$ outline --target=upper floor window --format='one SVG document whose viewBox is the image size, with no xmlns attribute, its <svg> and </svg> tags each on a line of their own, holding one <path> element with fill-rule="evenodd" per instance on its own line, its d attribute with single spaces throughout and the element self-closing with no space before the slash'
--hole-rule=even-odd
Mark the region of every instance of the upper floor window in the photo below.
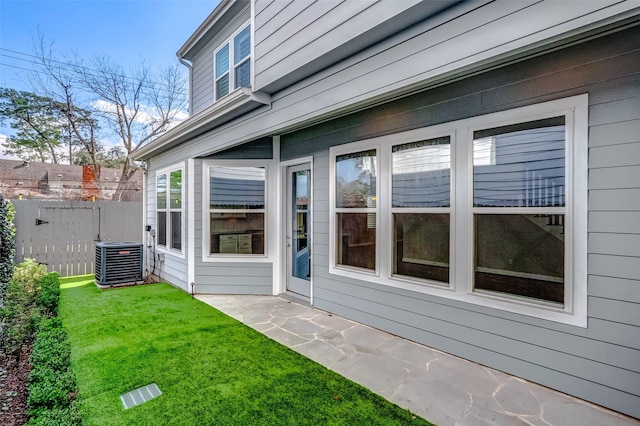
<svg viewBox="0 0 640 426">
<path fill-rule="evenodd" d="M 239 87 L 247 86 L 251 84 L 251 26 L 247 25 L 222 45 L 218 49 L 215 53 L 214 58 L 214 65 L 215 81 L 214 86 L 215 100 L 220 99 Z"/>
</svg>

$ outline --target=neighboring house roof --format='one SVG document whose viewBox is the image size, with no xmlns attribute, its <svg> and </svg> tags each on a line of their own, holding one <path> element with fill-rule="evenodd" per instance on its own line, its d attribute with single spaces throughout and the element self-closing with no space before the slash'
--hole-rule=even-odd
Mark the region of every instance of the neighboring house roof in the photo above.
<svg viewBox="0 0 640 426">
<path fill-rule="evenodd" d="M 78 190 L 83 189 L 83 166 L 45 163 L 0 159 L 0 192 L 9 198 L 20 194 L 27 197 L 62 197 L 75 195 Z M 105 196 L 114 192 L 120 179 L 121 169 L 103 168 L 97 183 Z M 132 178 L 127 182 L 124 199 L 128 201 L 141 197 L 142 181 L 142 172 L 136 172 Z M 52 189 L 65 189 L 70 190 L 72 194 L 52 193 L 47 193 Z M 139 192 L 140 196 L 132 195 Z"/>
</svg>

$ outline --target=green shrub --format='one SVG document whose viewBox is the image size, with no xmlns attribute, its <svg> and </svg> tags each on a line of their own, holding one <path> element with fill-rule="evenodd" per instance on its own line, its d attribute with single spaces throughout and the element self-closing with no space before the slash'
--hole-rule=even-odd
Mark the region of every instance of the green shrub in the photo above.
<svg viewBox="0 0 640 426">
<path fill-rule="evenodd" d="M 27 304 L 15 303 L 16 299 L 8 296 L 12 296 L 10 289 L 7 292 L 7 299 L 4 305 L 0 310 L 0 348 L 5 354 L 14 355 L 19 354 L 21 348 L 32 341 L 42 318 L 40 310 L 34 304 Z"/>
<path fill-rule="evenodd" d="M 32 365 L 32 369 L 29 375 L 28 382 L 29 395 L 27 401 L 30 415 L 40 409 L 51 409 L 70 406 L 74 396 L 76 387 L 75 379 L 72 373 L 67 369 L 63 371 L 57 371 L 48 366 L 40 365 Z"/>
<path fill-rule="evenodd" d="M 50 409 L 38 409 L 34 411 L 27 425 L 30 426 L 77 426 L 82 424 L 78 410 L 74 403 L 69 407 L 61 407 Z"/>
<path fill-rule="evenodd" d="M 39 263 L 33 259 L 27 258 L 21 263 L 15 266 L 11 280 L 13 282 L 23 288 L 25 292 L 35 295 L 40 289 L 41 282 L 47 273 L 45 265 Z"/>
<path fill-rule="evenodd" d="M 37 294 L 35 300 L 36 305 L 40 307 L 47 315 L 53 316 L 57 315 L 60 295 L 60 291 L 59 278 L 57 273 L 52 273 L 44 276 L 40 282 L 41 289 Z"/>
<path fill-rule="evenodd" d="M 56 273 L 47 275 L 45 265 L 40 265 L 32 259 L 28 259 L 15 267 L 13 276 L 6 288 L 3 304 L 0 308 L 0 347 L 6 354 L 18 354 L 21 347 L 32 341 L 44 315 L 52 315 L 56 313 L 59 299 L 59 281 Z M 44 294 L 41 294 L 41 287 L 45 288 Z"/>
<path fill-rule="evenodd" d="M 70 346 L 67 340 L 67 336 L 66 332 L 62 327 L 48 329 L 45 331 L 41 331 L 38 335 L 32 349 L 30 360 L 31 365 L 51 367 L 54 371 L 63 371 L 67 369 L 70 364 Z"/>
<path fill-rule="evenodd" d="M 28 396 L 27 400 L 29 420 L 29 425 L 80 425 L 81 421 L 75 401 L 76 389 L 75 377 L 70 369 L 70 359 L 71 349 L 67 339 L 67 334 L 59 317 L 50 317 L 43 318 L 38 327 L 38 332 L 29 361 L 32 368 L 28 381 Z M 44 311 L 49 314 L 57 312 L 59 296 L 59 280 L 57 274 L 49 274 L 39 282 L 40 289 L 36 298 L 36 304 Z M 43 293 L 48 295 L 42 298 Z"/>
<path fill-rule="evenodd" d="M 0 306 L 2 302 L 6 290 L 6 286 L 13 274 L 15 250 L 15 227 L 13 223 L 15 215 L 15 210 L 13 204 L 0 195 Z"/>
</svg>

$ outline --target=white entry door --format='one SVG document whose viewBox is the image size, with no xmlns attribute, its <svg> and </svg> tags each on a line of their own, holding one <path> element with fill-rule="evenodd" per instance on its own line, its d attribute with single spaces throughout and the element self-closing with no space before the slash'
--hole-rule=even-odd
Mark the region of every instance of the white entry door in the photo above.
<svg viewBox="0 0 640 426">
<path fill-rule="evenodd" d="M 309 298 L 310 297 L 311 269 L 312 262 L 311 253 L 311 241 L 312 235 L 310 231 L 311 219 L 311 163 L 305 163 L 299 165 L 287 167 L 287 182 L 286 233 L 285 238 L 287 258 L 287 291 Z"/>
</svg>

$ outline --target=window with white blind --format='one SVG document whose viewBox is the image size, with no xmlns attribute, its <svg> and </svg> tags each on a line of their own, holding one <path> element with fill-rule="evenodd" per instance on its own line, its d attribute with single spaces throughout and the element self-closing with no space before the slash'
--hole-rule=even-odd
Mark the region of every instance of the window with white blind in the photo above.
<svg viewBox="0 0 640 426">
<path fill-rule="evenodd" d="M 330 197 L 330 273 L 435 295 L 580 326 L 586 326 L 586 211 L 587 189 L 587 95 L 573 97 L 334 147 L 330 149 L 331 190 Z"/>
<path fill-rule="evenodd" d="M 251 25 L 246 25 L 218 48 L 214 54 L 214 96 L 215 100 L 219 100 L 230 93 L 237 88 L 251 85 Z"/>
<path fill-rule="evenodd" d="M 264 257 L 266 253 L 265 247 L 266 214 L 267 168 L 263 165 L 236 165 L 224 163 L 205 164 L 204 170 L 207 174 L 204 183 L 205 190 L 204 201 L 208 213 L 205 218 L 204 251 L 204 256 L 209 258 L 258 256 Z"/>
</svg>

